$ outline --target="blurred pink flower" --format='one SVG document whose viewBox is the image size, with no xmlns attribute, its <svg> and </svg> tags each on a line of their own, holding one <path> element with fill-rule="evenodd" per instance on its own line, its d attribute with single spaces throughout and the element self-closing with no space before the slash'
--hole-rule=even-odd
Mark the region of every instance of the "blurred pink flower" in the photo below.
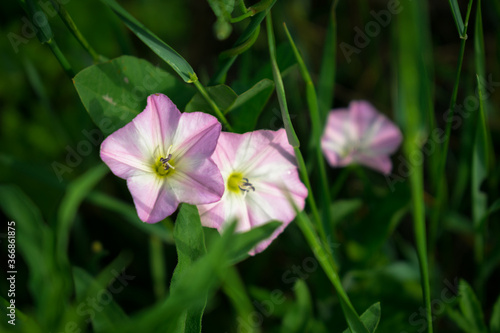
<svg viewBox="0 0 500 333">
<path fill-rule="evenodd" d="M 277 131 L 260 130 L 243 134 L 238 134 L 222 132 L 215 152 L 212 157 L 222 174 L 226 188 L 225 192 L 221 200 L 215 203 L 198 206 L 202 224 L 207 227 L 216 228 L 221 232 L 227 224 L 237 218 L 238 222 L 236 232 L 244 232 L 273 220 L 279 221 L 283 223 L 269 238 L 259 243 L 250 253 L 251 255 L 263 251 L 284 229 L 296 216 L 295 211 L 289 200 L 289 196 L 299 209 L 303 210 L 308 191 L 299 179 L 293 147 L 288 144 L 285 130 L 281 129 Z"/>
<path fill-rule="evenodd" d="M 395 152 L 401 143 L 402 139 L 402 135 L 400 131 L 387 117 L 380 113 L 369 103 L 365 101 L 352 101 L 347 109 L 334 109 L 329 113 L 325 130 L 321 140 L 321 144 L 323 152 L 330 165 L 334 167 L 338 167 L 356 163 L 365 165 L 384 174 L 389 174 L 392 168 L 392 164 L 389 155 Z"/>
<path fill-rule="evenodd" d="M 215 149 L 221 130 L 221 125 L 215 117 L 201 112 L 181 113 L 167 96 L 160 94 L 155 94 L 148 97 L 146 108 L 129 123 L 106 138 L 101 146 L 100 157 L 117 177 L 126 179 L 139 217 L 142 221 L 150 223 L 158 222 L 174 212 L 181 201 L 191 204 L 204 204 L 218 201 L 224 193 L 224 184 L 220 172 L 211 157 Z"/>
</svg>

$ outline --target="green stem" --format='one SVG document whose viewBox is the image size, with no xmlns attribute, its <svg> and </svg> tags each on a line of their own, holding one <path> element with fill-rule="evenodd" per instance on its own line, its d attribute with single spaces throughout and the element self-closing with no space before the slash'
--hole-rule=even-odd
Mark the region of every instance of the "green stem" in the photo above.
<svg viewBox="0 0 500 333">
<path fill-rule="evenodd" d="M 307 171 L 303 157 L 299 148 L 300 146 L 300 142 L 296 134 L 289 115 L 284 87 L 280 71 L 276 61 L 276 52 L 271 13 L 269 12 L 266 18 L 266 22 L 268 38 L 268 42 L 273 73 L 276 89 L 276 91 L 287 136 L 289 143 L 294 149 L 301 177 L 307 188 L 309 194 L 307 199 L 311 209 L 317 227 L 323 239 L 327 240 L 325 233 L 314 198 Z"/>
<path fill-rule="evenodd" d="M 299 172 L 304 183 L 308 191 L 308 195 L 307 200 L 308 202 L 319 232 L 324 242 L 327 243 L 328 239 L 323 225 L 321 222 L 320 216 L 317 207 L 313 194 L 306 166 L 303 157 L 299 148 L 298 147 L 294 147 L 295 154 L 297 159 Z M 335 269 L 336 271 L 336 264 Z"/>
<path fill-rule="evenodd" d="M 234 18 L 230 18 L 229 22 L 232 23 L 236 23 L 241 21 L 245 19 L 254 15 L 255 14 L 251 11 L 248 11 L 243 14 L 239 16 Z"/>
<path fill-rule="evenodd" d="M 445 174 L 446 163 L 452 124 L 458 92 L 459 84 L 467 37 L 467 29 L 473 0 L 470 0 L 468 5 L 463 35 L 461 41 L 455 81 L 451 97 L 448 115 L 446 120 L 445 139 L 441 153 L 441 158 L 438 169 L 437 176 L 433 177 L 437 180 L 436 187 L 436 204 L 432 213 L 430 226 L 431 228 L 429 236 L 431 249 L 433 249 L 435 244 L 441 211 L 443 205 L 446 175 Z"/>
<path fill-rule="evenodd" d="M 151 273 L 153 285 L 153 289 L 157 300 L 163 299 L 166 293 L 165 280 L 166 282 L 166 269 L 165 265 L 166 261 L 163 254 L 163 245 L 161 240 L 158 236 L 152 235 L 150 238 L 150 259 Z"/>
<path fill-rule="evenodd" d="M 316 161 L 319 171 L 319 178 L 321 190 L 320 196 L 321 198 L 323 218 L 322 221 L 322 231 L 321 236 L 326 243 L 328 236 L 333 237 L 332 220 L 330 212 L 330 198 L 328 186 L 328 180 L 326 172 L 325 163 L 322 152 L 320 143 L 322 128 L 318 104 L 318 99 L 315 88 L 310 75 L 301 55 L 294 42 L 287 28 L 286 24 L 284 24 L 284 28 L 298 63 L 301 74 L 306 84 L 306 96 L 312 124 L 312 145 L 314 148 Z"/>
<path fill-rule="evenodd" d="M 65 24 L 74 36 L 86 51 L 90 54 L 93 59 L 94 63 L 97 63 L 105 59 L 96 52 L 90 45 L 78 28 L 73 20 L 70 15 L 62 4 L 55 4 L 55 0 L 51 0 L 52 4 L 53 4 L 54 8 L 58 8 L 58 12 L 60 17 Z"/>
<path fill-rule="evenodd" d="M 433 333 L 430 289 L 427 248 L 426 230 L 425 219 L 425 209 L 423 200 L 424 196 L 423 185 L 423 171 L 422 167 L 416 167 L 410 176 L 411 190 L 413 206 L 414 229 L 416 240 L 417 251 L 418 255 L 421 274 L 421 279 L 423 287 L 423 291 L 426 308 L 426 314 L 428 326 L 428 332 Z M 407 149 L 409 154 L 414 149 L 419 149 L 415 147 L 412 147 Z"/>
<path fill-rule="evenodd" d="M 75 73 L 63 53 L 62 53 L 54 39 L 50 39 L 47 43 L 56 58 L 59 62 L 66 73 L 71 79 L 75 76 Z"/>
<path fill-rule="evenodd" d="M 228 122 L 224 115 L 216 104 L 209 95 L 208 93 L 199 80 L 195 80 L 193 83 L 204 98 L 211 107 L 215 114 L 219 119 L 227 130 L 232 132 L 234 130 L 233 129 Z"/>
<path fill-rule="evenodd" d="M 305 213 L 303 211 L 297 215 L 297 221 L 298 225 L 305 237 L 316 258 L 319 262 L 327 276 L 338 293 L 345 303 L 352 307 L 352 303 L 350 302 L 349 298 L 342 285 L 335 266 L 331 264 L 335 262 L 330 249 L 325 249 L 314 230 L 311 222 Z"/>
</svg>

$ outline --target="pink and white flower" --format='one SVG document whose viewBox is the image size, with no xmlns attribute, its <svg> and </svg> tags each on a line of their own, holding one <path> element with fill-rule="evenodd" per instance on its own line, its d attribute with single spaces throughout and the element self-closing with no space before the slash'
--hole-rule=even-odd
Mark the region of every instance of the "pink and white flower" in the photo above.
<svg viewBox="0 0 500 333">
<path fill-rule="evenodd" d="M 369 103 L 365 101 L 352 101 L 347 109 L 334 109 L 329 113 L 325 130 L 321 140 L 321 144 L 324 155 L 331 166 L 335 167 L 339 167 L 357 163 L 365 165 L 384 174 L 389 174 L 392 168 L 392 164 L 389 155 L 395 152 L 401 143 L 402 139 L 402 135 L 398 127 L 393 124 L 387 117 L 380 113 Z"/>
<path fill-rule="evenodd" d="M 221 232 L 227 224 L 237 219 L 236 232 L 243 232 L 274 220 L 284 223 L 268 239 L 261 242 L 249 253 L 253 254 L 263 251 L 284 229 L 295 217 L 296 213 L 288 198 L 291 198 L 297 207 L 302 211 L 307 195 L 307 189 L 299 179 L 293 147 L 288 144 L 285 130 L 281 129 L 277 131 L 260 130 L 243 134 L 239 134 L 222 132 L 216 149 L 212 158 L 220 169 L 226 189 L 221 200 L 215 203 L 198 206 L 202 224 L 207 227 L 216 228 Z"/>
<path fill-rule="evenodd" d="M 205 204 L 218 201 L 224 193 L 224 182 L 218 169 L 211 157 L 215 149 L 221 130 L 221 125 L 215 117 L 201 112 L 181 113 L 167 96 L 160 94 L 155 94 L 148 97 L 146 108 L 129 123 L 106 138 L 101 145 L 100 157 L 117 177 L 126 179 L 139 217 L 142 221 L 150 223 L 158 222 L 174 212 L 181 201 L 191 204 Z"/>
</svg>

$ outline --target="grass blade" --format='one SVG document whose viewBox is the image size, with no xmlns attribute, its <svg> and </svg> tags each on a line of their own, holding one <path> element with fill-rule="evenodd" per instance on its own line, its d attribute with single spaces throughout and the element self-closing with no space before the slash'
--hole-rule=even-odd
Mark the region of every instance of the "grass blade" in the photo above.
<svg viewBox="0 0 500 333">
<path fill-rule="evenodd" d="M 460 10 L 457 0 L 449 0 L 450 6 L 452 11 L 453 17 L 455 21 L 459 35 L 462 39 L 466 34 L 466 32 L 464 24 Z"/>
<path fill-rule="evenodd" d="M 115 1 L 113 0 L 100 0 L 105 4 L 110 7 L 117 16 L 126 24 L 129 29 L 163 60 L 172 67 L 185 82 L 191 83 L 197 81 L 197 77 L 193 69 L 185 59 L 172 48 L 158 37 L 130 14 Z"/>
</svg>

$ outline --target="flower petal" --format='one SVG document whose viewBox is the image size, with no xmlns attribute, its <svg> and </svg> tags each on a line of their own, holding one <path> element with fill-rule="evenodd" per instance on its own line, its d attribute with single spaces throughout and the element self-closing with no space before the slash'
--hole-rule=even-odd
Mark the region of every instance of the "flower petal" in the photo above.
<svg viewBox="0 0 500 333">
<path fill-rule="evenodd" d="M 254 187 L 256 191 L 249 191 L 245 195 L 227 190 L 220 201 L 212 204 L 198 206 L 203 226 L 214 227 L 221 231 L 227 223 L 234 219 L 238 219 L 237 232 L 244 232 L 273 220 L 283 221 L 283 225 L 275 231 L 270 238 L 260 243 L 250 253 L 252 255 L 265 249 L 284 229 L 295 217 L 295 211 L 290 203 L 286 194 L 288 192 L 300 210 L 304 207 L 307 190 L 300 180 L 298 174 L 293 147 L 290 146 L 287 140 L 285 131 L 283 129 L 276 131 L 261 130 L 243 134 L 221 133 L 218 145 L 212 157 L 220 169 L 226 184 L 230 175 L 234 172 L 241 173 Z"/>
<path fill-rule="evenodd" d="M 108 166 L 115 175 L 124 179 L 139 174 L 149 173 L 153 171 L 151 168 L 151 158 L 148 152 L 149 150 L 147 144 L 137 132 L 134 125 L 130 123 L 110 135 L 102 142 L 100 152 L 100 157 Z"/>
<path fill-rule="evenodd" d="M 173 159 L 180 161 L 185 155 L 201 158 L 202 157 L 210 158 L 214 152 L 221 130 L 221 124 L 215 117 L 201 112 L 194 112 L 192 113 L 183 113 L 179 120 L 177 129 L 172 141 L 173 146 Z"/>
<path fill-rule="evenodd" d="M 165 154 L 163 141 L 167 138 L 170 142 L 172 137 L 178 124 L 180 116 L 180 112 L 167 96 L 160 94 L 156 94 L 148 97 L 148 101 L 145 110 L 138 115 L 129 123 L 106 138 L 101 145 L 101 158 L 110 168 L 115 175 L 122 178 L 127 178 L 138 174 L 154 172 L 151 167 L 154 164 L 155 152 L 158 149 L 162 150 L 157 154 Z"/>
<path fill-rule="evenodd" d="M 181 164 L 176 164 L 176 169 L 174 173 L 168 177 L 168 182 L 177 197 L 180 201 L 195 205 L 212 203 L 220 200 L 225 191 L 224 182 L 219 170 L 214 162 L 209 158 L 204 158 L 184 157 Z"/>
<path fill-rule="evenodd" d="M 156 149 L 160 149 L 157 153 L 164 156 L 173 139 L 177 129 L 181 114 L 173 102 L 166 96 L 162 94 L 153 94 L 148 97 L 146 109 L 136 117 L 132 122 L 140 135 L 147 144 L 150 155 L 154 157 Z"/>
<path fill-rule="evenodd" d="M 134 203 L 140 219 L 145 222 L 154 223 L 162 220 L 173 213 L 177 208 L 179 201 L 167 182 L 161 178 L 151 174 L 145 174 L 128 178 L 127 181 L 128 188 L 132 195 Z"/>
<path fill-rule="evenodd" d="M 390 173 L 392 169 L 392 163 L 390 158 L 386 155 L 373 156 L 365 155 L 361 155 L 356 158 L 357 162 L 364 165 L 369 167 L 386 175 L 390 174 Z"/>
<path fill-rule="evenodd" d="M 350 113 L 345 109 L 330 111 L 324 133 L 321 139 L 321 145 L 323 152 L 331 166 L 339 166 L 346 165 L 344 160 L 346 156 L 347 147 L 351 142 L 355 142 L 359 140 L 358 134 L 351 122 Z M 351 161 L 350 157 L 347 161 Z"/>
</svg>

